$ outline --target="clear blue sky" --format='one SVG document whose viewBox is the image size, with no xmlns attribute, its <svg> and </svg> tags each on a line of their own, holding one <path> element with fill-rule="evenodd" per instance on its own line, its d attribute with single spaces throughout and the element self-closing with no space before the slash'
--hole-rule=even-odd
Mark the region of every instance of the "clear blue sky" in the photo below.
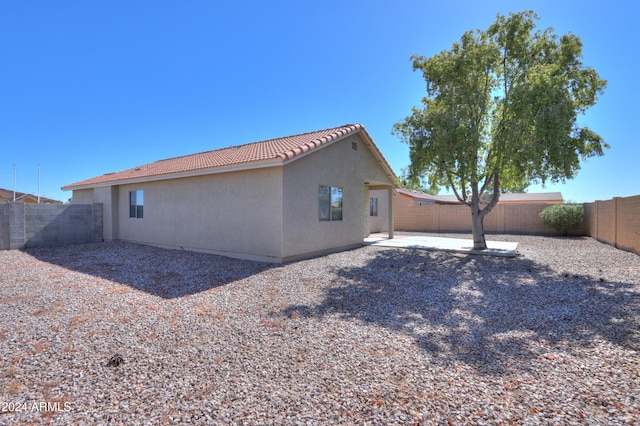
<svg viewBox="0 0 640 426">
<path fill-rule="evenodd" d="M 13 189 L 14 163 L 17 168 L 17 191 L 38 194 L 37 170 L 41 168 L 41 195 L 66 201 L 72 193 L 59 190 L 62 185 L 166 158 L 351 123 L 363 123 L 397 174 L 409 164 L 408 147 L 390 132 L 394 123 L 406 117 L 425 93 L 421 75 L 412 71 L 409 58 L 413 53 L 429 56 L 448 48 L 468 29 L 486 29 L 498 14 L 533 9 L 540 15 L 539 27 L 553 27 L 558 35 L 573 31 L 584 42 L 584 63 L 595 68 L 609 85 L 598 104 L 582 119 L 612 146 L 604 156 L 587 161 L 576 179 L 563 185 L 548 185 L 545 190 L 562 192 L 566 200 L 585 201 L 640 194 L 640 142 L 634 127 L 640 118 L 638 75 L 640 6 L 631 1 L 416 1 L 216 1 L 194 0 L 176 1 L 3 1 L 0 5 L 0 188 Z M 535 185 L 528 192 L 543 190 Z"/>
</svg>

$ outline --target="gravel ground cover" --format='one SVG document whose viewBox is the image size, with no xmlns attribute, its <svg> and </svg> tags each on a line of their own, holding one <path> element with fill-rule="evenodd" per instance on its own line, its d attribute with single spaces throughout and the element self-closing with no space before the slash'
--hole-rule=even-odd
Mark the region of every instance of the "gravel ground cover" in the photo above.
<svg viewBox="0 0 640 426">
<path fill-rule="evenodd" d="M 505 258 L 369 246 L 285 265 L 271 265 L 119 242 L 0 252 L 0 424 L 427 424 L 640 424 L 640 257 L 587 238 L 556 238 L 496 235 L 489 239 L 519 242 L 519 257 Z"/>
</svg>

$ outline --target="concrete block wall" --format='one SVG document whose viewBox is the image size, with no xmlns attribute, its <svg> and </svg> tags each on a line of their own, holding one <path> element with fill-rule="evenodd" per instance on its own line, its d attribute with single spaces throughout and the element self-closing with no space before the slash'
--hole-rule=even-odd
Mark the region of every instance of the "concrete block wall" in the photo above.
<svg viewBox="0 0 640 426">
<path fill-rule="evenodd" d="M 617 203 L 616 209 L 617 213 L 616 222 L 616 246 L 622 249 L 640 254 L 640 194 L 639 196 L 620 198 L 615 199 Z"/>
<path fill-rule="evenodd" d="M 9 249 L 10 245 L 9 220 L 9 204 L 0 204 L 0 250 L 4 250 Z"/>
<path fill-rule="evenodd" d="M 586 234 L 590 236 L 597 235 L 597 216 L 595 213 L 595 203 L 584 203 L 585 213 L 585 224 Z"/>
<path fill-rule="evenodd" d="M 437 205 L 409 206 L 396 204 L 394 207 L 395 229 L 399 231 L 434 232 L 471 232 L 472 227 L 470 209 L 465 205 Z M 555 235 L 557 231 L 546 226 L 538 215 L 549 204 L 537 203 L 514 203 L 512 204 L 499 204 L 484 218 L 484 230 L 488 233 L 513 233 L 547 235 Z"/>
<path fill-rule="evenodd" d="M 99 242 L 103 241 L 103 212 L 104 212 L 103 208 L 103 204 L 99 203 L 92 204 L 93 226 L 93 242 Z"/>
<path fill-rule="evenodd" d="M 425 206 L 403 205 L 394 204 L 394 229 L 398 231 L 413 231 L 434 232 L 438 232 L 438 223 L 437 216 L 438 212 L 435 206 Z"/>
<path fill-rule="evenodd" d="M 433 205 L 437 207 L 437 215 L 439 232 L 462 232 L 471 231 L 472 223 L 470 210 L 467 206 L 461 205 Z"/>
<path fill-rule="evenodd" d="M 640 195 L 630 197 L 620 198 L 584 204 L 585 218 L 582 225 L 570 233 L 570 235 L 588 235 L 618 248 L 640 254 Z M 395 230 L 400 231 L 427 232 L 471 232 L 471 219 L 468 207 L 461 205 L 429 205 L 417 206 L 395 203 L 394 208 Z M 557 230 L 547 227 L 538 215 L 549 204 L 535 203 L 510 203 L 508 204 L 499 204 L 484 218 L 485 232 L 544 235 L 558 235 Z"/>
<path fill-rule="evenodd" d="M 614 245 L 616 241 L 616 232 L 615 225 L 616 219 L 615 204 L 615 200 L 609 200 L 605 201 L 599 201 L 595 202 L 596 207 L 597 227 L 597 239 L 606 243 Z"/>
<path fill-rule="evenodd" d="M 511 203 L 513 204 L 498 205 L 490 214 L 503 209 L 504 230 L 498 232 L 503 232 L 524 234 L 547 235 L 558 234 L 556 230 L 545 225 L 540 216 L 540 212 L 551 204 L 539 203 Z"/>
<path fill-rule="evenodd" d="M 25 203 L 9 203 L 9 249 L 19 249 L 24 248 L 24 237 L 25 217 L 24 219 Z"/>
<path fill-rule="evenodd" d="M 0 209 L 0 249 L 20 249 L 102 241 L 102 205 L 98 204 L 88 205 L 72 204 L 74 205 L 8 203 Z"/>
<path fill-rule="evenodd" d="M 617 197 L 610 200 L 600 201 L 585 204 L 585 209 L 588 235 L 601 241 L 612 245 L 618 248 L 640 254 L 640 195 L 622 198 Z"/>
</svg>

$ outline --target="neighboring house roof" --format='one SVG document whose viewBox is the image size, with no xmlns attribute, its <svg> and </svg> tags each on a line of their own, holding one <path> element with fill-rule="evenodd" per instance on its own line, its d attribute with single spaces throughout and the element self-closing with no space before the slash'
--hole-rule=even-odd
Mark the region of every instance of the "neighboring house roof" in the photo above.
<svg viewBox="0 0 640 426">
<path fill-rule="evenodd" d="M 561 192 L 548 192 L 544 193 L 505 193 L 500 195 L 499 202 L 551 202 L 549 201 L 558 202 L 563 202 L 563 197 Z"/>
<path fill-rule="evenodd" d="M 396 190 L 399 194 L 406 195 L 418 200 L 422 200 L 432 202 L 439 202 L 439 196 L 435 196 L 430 194 L 415 190 L 408 189 L 402 188 L 397 188 Z"/>
<path fill-rule="evenodd" d="M 198 175 L 221 172 L 282 165 L 295 160 L 317 149 L 359 132 L 370 146 L 375 157 L 389 175 L 391 180 L 395 180 L 395 175 L 392 170 L 371 138 L 361 124 L 349 124 L 338 127 L 236 146 L 162 160 L 115 173 L 110 173 L 64 186 L 63 190 L 92 188 L 92 187 Z"/>
<path fill-rule="evenodd" d="M 413 198 L 414 200 L 423 201 L 433 204 L 444 204 L 459 203 L 455 195 L 451 196 L 447 195 L 433 195 L 420 191 L 402 188 L 397 188 L 396 191 L 401 194 L 406 195 Z"/>
<path fill-rule="evenodd" d="M 432 195 L 425 192 L 419 191 L 414 190 L 416 189 L 397 188 L 396 191 L 401 194 L 408 195 L 409 197 L 418 198 L 422 200 L 434 200 L 437 198 L 436 197 Z"/>
<path fill-rule="evenodd" d="M 38 199 L 37 195 L 23 193 L 16 191 L 15 194 L 15 202 L 31 202 L 36 203 Z M 0 203 L 14 202 L 14 191 L 0 188 Z M 45 203 L 58 204 L 63 202 L 51 199 L 40 196 L 40 203 Z"/>
<path fill-rule="evenodd" d="M 561 192 L 549 192 L 547 193 L 504 193 L 500 195 L 499 203 L 512 202 L 552 202 L 563 203 L 563 198 Z M 418 191 L 400 188 L 396 190 L 402 194 L 410 196 L 416 199 L 434 201 L 437 203 L 459 203 L 459 201 L 455 195 L 432 195 Z"/>
<path fill-rule="evenodd" d="M 456 196 L 452 194 L 450 195 L 438 195 L 438 200 L 443 203 L 460 203 L 460 202 Z"/>
</svg>

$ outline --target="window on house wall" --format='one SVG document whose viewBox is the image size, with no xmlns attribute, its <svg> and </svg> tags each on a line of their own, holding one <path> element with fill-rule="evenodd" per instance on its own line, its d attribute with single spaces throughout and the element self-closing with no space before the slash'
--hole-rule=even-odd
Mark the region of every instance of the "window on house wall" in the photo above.
<svg viewBox="0 0 640 426">
<path fill-rule="evenodd" d="M 342 221 L 342 214 L 343 202 L 342 187 L 319 186 L 319 221 Z"/>
<path fill-rule="evenodd" d="M 135 191 L 130 191 L 130 218 L 143 218 L 144 202 L 144 190 L 137 190 Z"/>
<path fill-rule="evenodd" d="M 370 216 L 378 216 L 378 198 L 376 197 L 371 197 L 370 200 Z"/>
</svg>

